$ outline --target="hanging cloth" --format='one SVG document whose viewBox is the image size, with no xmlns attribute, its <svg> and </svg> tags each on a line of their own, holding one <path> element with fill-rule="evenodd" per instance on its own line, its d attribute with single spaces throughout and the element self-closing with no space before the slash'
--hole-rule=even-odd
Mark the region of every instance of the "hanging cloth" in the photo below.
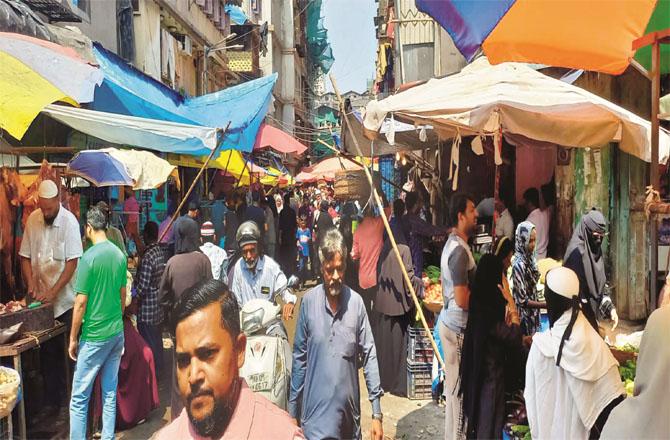
<svg viewBox="0 0 670 440">
<path fill-rule="evenodd" d="M 458 177 L 460 166 L 459 160 L 460 156 L 460 146 L 462 139 L 459 130 L 457 133 L 453 141 L 451 151 L 450 165 L 449 174 L 449 180 L 452 180 L 452 191 L 457 191 L 458 187 Z"/>
</svg>

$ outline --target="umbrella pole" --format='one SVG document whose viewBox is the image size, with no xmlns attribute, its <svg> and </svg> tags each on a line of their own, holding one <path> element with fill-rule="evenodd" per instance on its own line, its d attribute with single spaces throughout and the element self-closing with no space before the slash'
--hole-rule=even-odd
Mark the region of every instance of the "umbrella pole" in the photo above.
<svg viewBox="0 0 670 440">
<path fill-rule="evenodd" d="M 660 42 L 656 39 L 652 45 L 651 94 L 651 162 L 650 176 L 651 184 L 654 190 L 660 191 L 659 162 L 659 133 L 660 125 L 659 121 L 660 91 Z M 650 214 L 650 229 L 651 253 L 650 257 L 651 273 L 651 291 L 650 306 L 652 311 L 656 309 L 657 305 L 658 263 L 658 225 L 655 214 Z"/>
<path fill-rule="evenodd" d="M 417 310 L 421 322 L 426 332 L 434 351 L 435 355 L 443 370 L 446 371 L 446 366 L 444 362 L 425 318 L 421 304 L 417 296 L 402 259 L 389 223 L 383 208 L 383 204 L 375 186 L 370 172 L 365 166 L 363 168 L 371 188 L 371 192 L 375 202 L 380 212 L 385 228 L 403 275 L 404 279 Z M 344 104 L 332 72 L 329 77 L 342 109 Z M 362 156 L 361 149 L 350 125 L 347 123 L 347 127 L 355 145 L 358 155 Z M 348 115 L 343 110 L 342 115 L 348 123 Z"/>
<path fill-rule="evenodd" d="M 164 237 L 173 225 L 185 203 L 188 198 L 195 187 L 198 181 L 207 167 L 210 161 L 214 155 L 218 150 L 221 144 L 220 142 L 218 146 L 211 151 L 207 159 L 203 164 L 188 190 L 182 198 L 182 199 L 171 219 L 169 224 L 163 231 L 158 240 L 159 244 Z M 217 130 L 219 135 L 218 138 L 221 140 L 231 124 L 230 120 L 223 131 L 219 129 Z"/>
<path fill-rule="evenodd" d="M 245 157 L 243 168 L 237 183 L 235 187 L 235 189 L 239 188 L 242 177 L 247 168 L 247 160 Z M 251 186 L 251 182 L 252 174 L 250 171 L 250 188 Z"/>
</svg>

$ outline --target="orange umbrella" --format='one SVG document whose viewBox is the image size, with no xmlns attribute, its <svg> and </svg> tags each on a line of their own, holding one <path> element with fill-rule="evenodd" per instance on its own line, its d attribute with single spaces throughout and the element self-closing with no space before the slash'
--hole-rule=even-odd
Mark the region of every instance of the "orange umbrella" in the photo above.
<svg viewBox="0 0 670 440">
<path fill-rule="evenodd" d="M 590 70 L 619 75 L 627 68 L 634 54 L 632 42 L 643 35 L 656 4 L 656 0 L 508 0 L 484 1 L 460 0 L 416 0 L 417 8 L 434 18 L 450 34 L 455 44 L 469 62 L 482 50 L 492 64 L 510 61 L 545 64 L 552 66 Z"/>
</svg>

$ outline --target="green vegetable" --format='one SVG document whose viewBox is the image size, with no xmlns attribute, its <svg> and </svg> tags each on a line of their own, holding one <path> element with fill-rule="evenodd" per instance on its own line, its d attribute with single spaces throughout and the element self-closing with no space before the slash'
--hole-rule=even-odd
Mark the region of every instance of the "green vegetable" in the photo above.
<svg viewBox="0 0 670 440">
<path fill-rule="evenodd" d="M 637 348 L 630 344 L 625 344 L 623 347 L 617 348 L 621 351 L 626 352 L 637 353 L 639 352 L 638 348 Z"/>
<path fill-rule="evenodd" d="M 636 362 L 632 360 L 629 360 L 619 366 L 619 370 L 622 381 L 627 382 L 625 381 L 631 380 L 629 381 L 634 381 L 636 372 Z"/>
</svg>

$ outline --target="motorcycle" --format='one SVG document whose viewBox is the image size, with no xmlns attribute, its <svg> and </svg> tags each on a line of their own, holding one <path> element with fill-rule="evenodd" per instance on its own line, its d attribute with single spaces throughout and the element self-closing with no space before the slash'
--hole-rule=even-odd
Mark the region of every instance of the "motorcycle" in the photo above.
<svg viewBox="0 0 670 440">
<path fill-rule="evenodd" d="M 292 349 L 282 324 L 281 305 L 277 303 L 277 298 L 284 290 L 283 288 L 273 294 L 273 301 L 262 299 L 254 299 L 245 303 L 240 312 L 240 318 L 241 328 L 247 337 L 245 357 L 245 362 L 240 371 L 240 375 L 245 379 L 250 389 L 262 395 L 282 409 L 286 410 L 288 406 L 288 397 L 290 384 L 292 359 Z M 288 280 L 287 289 L 293 288 L 298 285 L 299 281 L 297 277 L 293 276 Z"/>
</svg>

